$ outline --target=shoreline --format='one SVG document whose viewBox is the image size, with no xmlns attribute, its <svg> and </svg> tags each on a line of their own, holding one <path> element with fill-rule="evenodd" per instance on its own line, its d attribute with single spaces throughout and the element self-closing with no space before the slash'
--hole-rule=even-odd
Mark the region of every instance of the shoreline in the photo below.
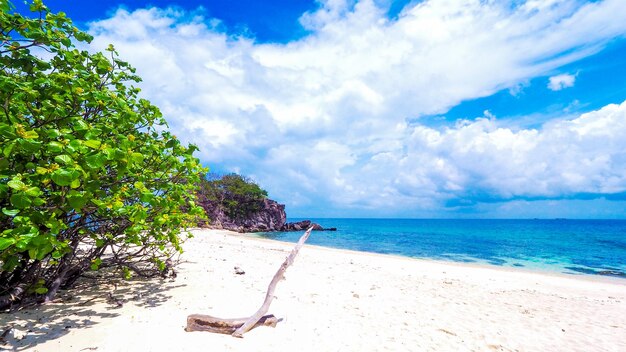
<svg viewBox="0 0 626 352">
<path fill-rule="evenodd" d="M 379 256 L 436 263 L 443 265 L 464 266 L 481 269 L 487 269 L 506 272 L 535 274 L 566 278 L 580 279 L 595 282 L 603 282 L 614 283 L 620 285 L 626 285 L 626 277 L 622 277 L 606 275 L 578 273 L 576 272 L 568 273 L 560 271 L 547 269 L 543 270 L 535 268 L 491 264 L 486 262 L 467 262 L 429 258 L 415 257 L 392 253 L 383 253 L 368 251 L 364 251 L 311 244 L 306 244 L 307 246 L 316 248 L 322 250 L 328 250 L 342 252 L 350 252 L 361 253 L 367 255 Z M 218 230 L 232 232 L 232 236 L 241 236 L 257 240 L 278 242 L 294 246 L 295 242 L 284 241 L 276 239 L 271 239 L 263 237 L 260 233 L 241 233 L 228 230 Z M 200 228 L 189 230 L 203 230 Z"/>
<path fill-rule="evenodd" d="M 14 326 L 7 337 L 8 349 L 36 351 L 78 351 L 85 350 L 118 351 L 195 351 L 205 349 L 224 351 L 250 351 L 262 349 L 316 351 L 377 351 L 381 350 L 438 351 L 444 350 L 525 351 L 563 350 L 574 351 L 626 351 L 626 301 L 626 287 L 623 283 L 605 282 L 561 275 L 552 276 L 534 272 L 509 271 L 498 268 L 469 266 L 464 263 L 439 262 L 399 256 L 304 245 L 276 289 L 276 298 L 267 312 L 283 319 L 275 328 L 258 327 L 238 339 L 225 335 L 202 332 L 184 332 L 188 314 L 206 314 L 223 318 L 246 317 L 255 312 L 263 301 L 270 280 L 294 244 L 221 230 L 192 229 L 193 238 L 186 241 L 177 279 L 109 281 L 63 293 L 58 302 L 0 316 L 0 327 Z M 237 274 L 233 267 L 241 268 L 246 274 Z"/>
</svg>

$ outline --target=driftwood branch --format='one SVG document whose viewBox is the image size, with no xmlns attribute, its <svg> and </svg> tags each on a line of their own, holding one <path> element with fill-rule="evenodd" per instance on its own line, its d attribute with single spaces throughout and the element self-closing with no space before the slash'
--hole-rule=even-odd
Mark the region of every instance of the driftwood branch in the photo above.
<svg viewBox="0 0 626 352">
<path fill-rule="evenodd" d="M 263 303 L 256 313 L 248 318 L 238 319 L 222 319 L 206 315 L 194 314 L 188 316 L 186 331 L 207 331 L 219 333 L 230 334 L 235 337 L 243 338 L 243 334 L 256 327 L 263 325 L 275 327 L 280 320 L 272 315 L 264 315 L 266 314 L 273 299 L 277 283 L 282 280 L 287 269 L 293 262 L 300 249 L 308 238 L 313 228 L 311 226 L 300 239 L 278 270 L 269 284 L 265 299 Z"/>
<path fill-rule="evenodd" d="M 232 319 L 223 319 L 207 315 L 195 314 L 187 316 L 187 324 L 186 331 L 206 331 L 215 333 L 232 334 L 246 322 L 250 318 Z M 277 318 L 273 315 L 265 315 L 255 324 L 253 328 L 261 325 L 275 327 L 282 319 Z"/>
</svg>

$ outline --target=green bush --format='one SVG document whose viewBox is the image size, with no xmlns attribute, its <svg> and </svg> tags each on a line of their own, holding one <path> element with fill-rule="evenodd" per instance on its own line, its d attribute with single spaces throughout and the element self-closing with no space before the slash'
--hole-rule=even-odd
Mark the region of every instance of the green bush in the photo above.
<svg viewBox="0 0 626 352">
<path fill-rule="evenodd" d="M 246 177 L 232 173 L 220 177 L 215 175 L 210 175 L 208 179 L 201 180 L 198 192 L 198 203 L 204 207 L 209 216 L 214 213 L 217 208 L 222 209 L 225 214 L 230 218 L 236 220 L 245 219 L 245 218 L 261 209 L 261 201 L 267 197 L 268 193 L 251 180 Z"/>
<path fill-rule="evenodd" d="M 165 270 L 165 260 L 180 249 L 180 231 L 204 212 L 194 202 L 195 186 L 204 170 L 193 156 L 196 146 L 185 147 L 166 130 L 166 123 L 157 107 L 138 97 L 139 89 L 131 85 L 140 81 L 132 67 L 120 60 L 112 45 L 103 53 L 90 53 L 76 49 L 73 42 L 88 42 L 93 38 L 74 27 L 64 13 L 53 14 L 38 0 L 30 5 L 31 17 L 15 13 L 10 4 L 3 0 L 0 4 L 0 207 L 0 309 L 33 300 L 51 300 L 59 288 L 70 286 L 85 271 L 108 267 L 117 268 L 128 276 L 132 272 L 147 276 L 155 275 Z"/>
</svg>

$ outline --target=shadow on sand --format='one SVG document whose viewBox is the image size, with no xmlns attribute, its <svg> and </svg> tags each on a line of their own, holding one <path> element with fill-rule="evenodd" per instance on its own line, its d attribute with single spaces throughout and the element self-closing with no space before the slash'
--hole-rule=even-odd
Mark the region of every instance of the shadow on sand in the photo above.
<svg viewBox="0 0 626 352">
<path fill-rule="evenodd" d="M 113 319 L 120 315 L 119 311 L 128 304 L 148 309 L 159 306 L 172 297 L 167 291 L 187 285 L 175 285 L 174 279 L 135 279 L 129 280 L 113 279 L 107 277 L 81 279 L 73 289 L 61 292 L 53 303 L 21 309 L 17 311 L 0 313 L 0 351 L 25 351 L 45 342 L 64 336 L 74 329 L 84 329 L 96 325 L 103 319 Z"/>
</svg>

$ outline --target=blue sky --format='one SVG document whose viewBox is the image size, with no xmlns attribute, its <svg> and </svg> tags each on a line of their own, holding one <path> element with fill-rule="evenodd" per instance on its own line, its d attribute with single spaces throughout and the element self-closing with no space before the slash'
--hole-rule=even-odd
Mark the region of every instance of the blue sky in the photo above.
<svg viewBox="0 0 626 352">
<path fill-rule="evenodd" d="M 320 1 L 143 1 L 75 2 L 57 0 L 45 2 L 55 11 L 64 10 L 79 26 L 96 36 L 90 48 L 100 50 L 112 42 L 144 79 L 143 95 L 161 108 L 176 136 L 201 147 L 200 159 L 214 171 L 243 173 L 258 181 L 274 199 L 286 204 L 289 217 L 435 217 L 506 218 L 529 217 L 626 218 L 626 3 L 622 0 L 586 1 L 573 0 L 455 1 L 324 0 Z"/>
</svg>

